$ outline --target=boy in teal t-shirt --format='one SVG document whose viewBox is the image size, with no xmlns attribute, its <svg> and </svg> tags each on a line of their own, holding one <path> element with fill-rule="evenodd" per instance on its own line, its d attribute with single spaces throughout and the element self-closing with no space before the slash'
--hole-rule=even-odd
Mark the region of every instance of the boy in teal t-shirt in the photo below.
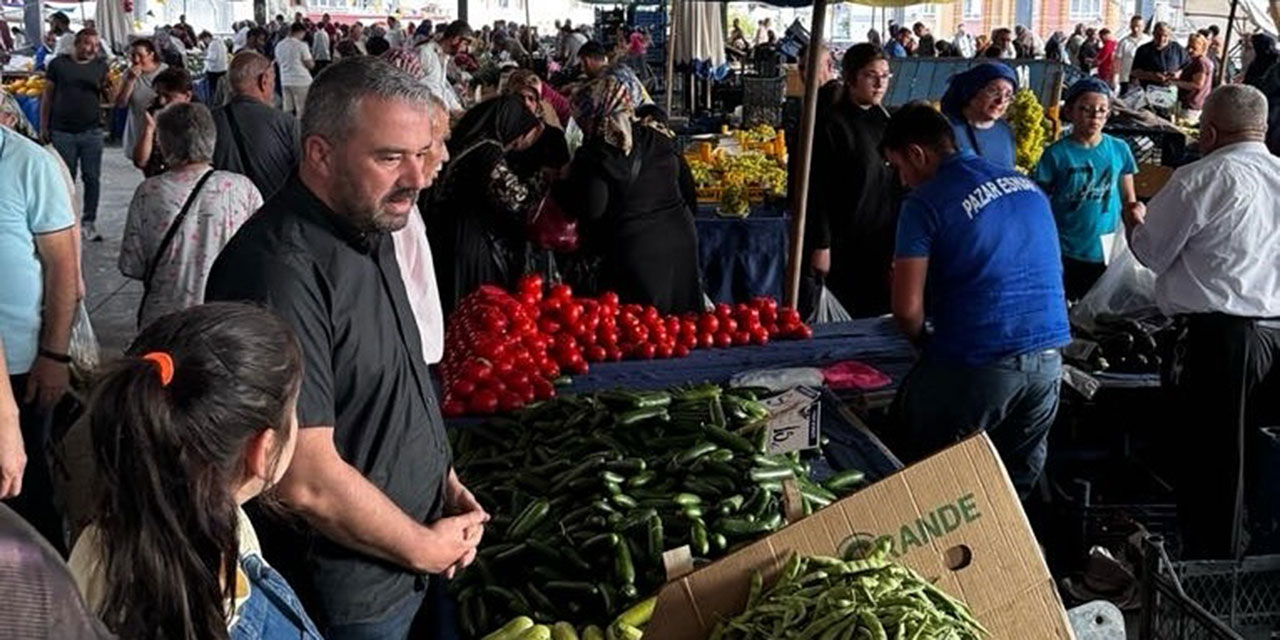
<svg viewBox="0 0 1280 640">
<path fill-rule="evenodd" d="M 1071 134 L 1047 148 L 1032 176 L 1049 197 L 1057 226 L 1063 260 L 1065 289 L 1068 300 L 1077 300 L 1084 296 L 1105 270 L 1101 236 L 1117 231 L 1122 208 L 1136 203 L 1133 178 L 1137 170 L 1133 153 L 1124 141 L 1101 132 L 1110 112 L 1111 94 L 1109 86 L 1096 78 L 1086 78 L 1075 83 L 1067 92 L 1065 112 L 1072 125 Z"/>
</svg>

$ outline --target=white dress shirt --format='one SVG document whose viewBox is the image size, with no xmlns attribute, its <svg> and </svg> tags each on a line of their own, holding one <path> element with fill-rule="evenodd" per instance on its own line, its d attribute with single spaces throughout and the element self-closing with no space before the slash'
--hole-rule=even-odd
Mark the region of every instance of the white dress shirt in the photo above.
<svg viewBox="0 0 1280 640">
<path fill-rule="evenodd" d="M 1199 161 L 1177 169 L 1165 187 L 1150 201 L 1144 224 L 1134 229 L 1129 243 L 1137 259 L 1156 273 L 1156 302 L 1167 315 L 1214 312 L 1236 316 L 1261 318 L 1280 317 L 1280 201 L 1273 196 L 1280 193 L 1280 158 L 1271 155 L 1262 142 L 1242 142 L 1217 149 Z"/>
<path fill-rule="evenodd" d="M 447 77 L 448 61 L 447 54 L 441 50 L 438 42 L 433 41 L 418 48 L 419 60 L 424 73 L 422 81 L 431 93 L 443 101 L 450 112 L 459 111 L 463 108 L 459 98 Z"/>
<path fill-rule="evenodd" d="M 415 206 L 404 228 L 391 234 L 406 293 L 420 334 L 424 360 L 428 365 L 438 363 L 443 357 L 445 322 L 434 271 L 433 258 L 426 234 L 425 222 Z"/>
<path fill-rule="evenodd" d="M 1143 45 L 1151 41 L 1152 37 L 1148 34 L 1142 33 L 1136 37 L 1132 34 L 1128 34 L 1118 41 L 1116 54 L 1120 60 L 1118 71 L 1120 83 L 1129 83 L 1137 49 Z"/>
<path fill-rule="evenodd" d="M 226 47 L 223 41 L 219 38 L 215 37 L 210 42 L 205 54 L 205 72 L 218 73 L 226 72 L 228 69 L 228 55 Z"/>
<path fill-rule="evenodd" d="M 234 52 L 238 52 L 246 46 L 247 42 L 247 34 L 250 29 L 248 26 L 244 26 L 234 34 L 232 39 L 233 49 Z"/>
<path fill-rule="evenodd" d="M 961 32 L 957 32 L 953 39 L 954 46 L 956 47 L 957 51 L 962 58 L 973 58 L 976 52 L 974 40 L 972 36 L 966 33 Z"/>
</svg>

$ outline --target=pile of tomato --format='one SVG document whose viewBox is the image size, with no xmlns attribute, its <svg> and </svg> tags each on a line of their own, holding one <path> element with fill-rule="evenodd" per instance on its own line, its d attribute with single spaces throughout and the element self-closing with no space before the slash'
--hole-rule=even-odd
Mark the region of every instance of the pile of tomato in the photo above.
<svg viewBox="0 0 1280 640">
<path fill-rule="evenodd" d="M 622 303 L 617 294 L 609 291 L 596 298 L 575 298 L 569 285 L 556 284 L 547 288 L 540 275 L 524 275 L 514 293 L 489 284 L 465 297 L 447 323 L 445 355 L 441 367 L 445 390 L 442 408 L 446 416 L 513 411 L 529 403 L 555 397 L 555 381 L 565 375 L 587 373 L 591 363 L 629 359 L 661 359 L 686 356 L 695 349 L 722 348 L 751 344 L 764 345 L 775 339 L 810 339 L 812 331 L 792 308 L 779 308 L 776 300 L 762 296 L 738 305 L 718 304 L 713 311 L 664 316 L 655 307 Z"/>
</svg>

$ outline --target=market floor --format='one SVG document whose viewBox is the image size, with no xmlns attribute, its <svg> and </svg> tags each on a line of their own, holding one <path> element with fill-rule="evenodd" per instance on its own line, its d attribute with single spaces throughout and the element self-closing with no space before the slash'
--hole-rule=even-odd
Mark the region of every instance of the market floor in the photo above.
<svg viewBox="0 0 1280 640">
<path fill-rule="evenodd" d="M 136 334 L 136 311 L 143 291 L 140 282 L 123 277 L 116 266 L 129 204 L 136 188 L 143 180 L 142 174 L 124 155 L 119 146 L 109 146 L 104 150 L 101 197 L 98 209 L 97 228 L 104 240 L 97 242 L 84 242 L 83 247 L 83 272 L 86 288 L 86 304 L 104 359 L 108 360 L 121 354 Z M 77 198 L 82 198 L 82 184 L 77 179 Z"/>
</svg>

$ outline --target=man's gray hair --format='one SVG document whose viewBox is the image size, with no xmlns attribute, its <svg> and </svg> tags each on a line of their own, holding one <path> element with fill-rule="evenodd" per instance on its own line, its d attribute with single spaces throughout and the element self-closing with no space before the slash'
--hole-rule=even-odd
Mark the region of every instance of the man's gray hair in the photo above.
<svg viewBox="0 0 1280 640">
<path fill-rule="evenodd" d="M 204 105 L 197 103 L 176 103 L 160 111 L 156 118 L 157 137 L 164 158 L 167 164 L 172 167 L 211 162 L 216 142 L 216 128 L 210 112 Z"/>
<path fill-rule="evenodd" d="M 272 69 L 272 63 L 268 58 L 257 52 L 248 50 L 243 50 L 234 55 L 228 68 L 228 81 L 234 93 L 238 94 L 245 90 L 252 90 L 260 77 Z"/>
<path fill-rule="evenodd" d="M 303 140 L 314 135 L 320 135 L 334 143 L 343 143 L 355 127 L 359 105 L 364 98 L 403 101 L 424 109 L 429 108 L 431 95 L 428 89 L 410 74 L 377 57 L 358 56 L 343 59 L 329 66 L 315 80 L 308 94 L 301 123 L 301 136 Z"/>
<path fill-rule="evenodd" d="M 1253 86 L 1241 84 L 1224 84 L 1211 92 L 1204 102 L 1202 114 L 1202 119 L 1207 120 L 1223 133 L 1232 133 L 1248 131 L 1266 132 L 1269 112 L 1267 98 L 1262 92 Z"/>
</svg>

